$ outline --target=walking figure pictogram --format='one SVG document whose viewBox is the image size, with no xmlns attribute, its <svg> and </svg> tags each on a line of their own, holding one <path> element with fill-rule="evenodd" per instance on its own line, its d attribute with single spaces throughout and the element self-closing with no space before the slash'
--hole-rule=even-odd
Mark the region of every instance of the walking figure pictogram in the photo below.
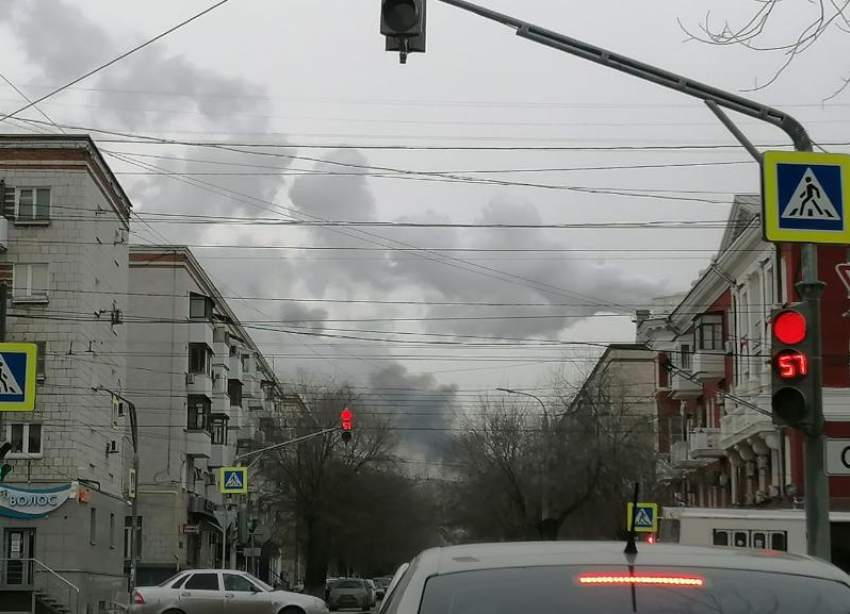
<svg viewBox="0 0 850 614">
<path fill-rule="evenodd" d="M 813 184 L 811 176 L 805 177 L 805 191 L 798 196 L 802 199 L 798 208 L 793 209 L 789 214 L 790 216 L 801 215 L 805 215 L 806 206 L 809 202 L 817 212 L 818 216 L 834 217 L 832 213 L 828 210 L 822 210 L 817 202 L 822 198 L 822 192 L 817 186 Z M 809 211 L 809 217 L 813 217 L 813 212 Z"/>
</svg>

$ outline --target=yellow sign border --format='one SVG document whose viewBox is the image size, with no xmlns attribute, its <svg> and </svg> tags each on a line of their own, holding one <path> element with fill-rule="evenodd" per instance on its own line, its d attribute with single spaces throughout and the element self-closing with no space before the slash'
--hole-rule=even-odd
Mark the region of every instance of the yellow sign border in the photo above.
<svg viewBox="0 0 850 614">
<path fill-rule="evenodd" d="M 0 412 L 33 412 L 35 407 L 37 369 L 36 371 L 37 355 L 37 345 L 33 343 L 0 343 L 0 353 L 23 353 L 27 355 L 27 359 L 24 386 L 24 397 L 23 401 L 17 402 L 4 402 L 0 401 Z"/>
<path fill-rule="evenodd" d="M 771 242 L 813 243 L 824 244 L 850 244 L 850 154 L 829 154 L 808 152 L 766 151 L 762 165 L 762 199 L 763 235 L 765 240 Z M 841 166 L 841 176 L 843 203 L 833 203 L 841 207 L 844 226 L 844 231 L 784 229 L 779 227 L 781 203 L 779 203 L 778 184 L 778 164 L 792 164 L 812 166 Z"/>
<path fill-rule="evenodd" d="M 220 490 L 221 494 L 248 494 L 248 472 L 247 467 L 220 467 Z M 240 472 L 243 476 L 243 485 L 241 489 L 228 489 L 225 485 L 225 472 Z"/>
<path fill-rule="evenodd" d="M 635 528 L 635 532 L 640 533 L 658 533 L 659 517 L 658 515 L 659 507 L 657 503 L 647 502 L 638 502 L 638 508 L 647 508 L 652 510 L 653 514 L 653 525 L 651 528 L 639 527 Z M 631 530 L 632 526 L 633 510 L 633 503 L 629 502 L 627 505 L 627 530 Z"/>
</svg>

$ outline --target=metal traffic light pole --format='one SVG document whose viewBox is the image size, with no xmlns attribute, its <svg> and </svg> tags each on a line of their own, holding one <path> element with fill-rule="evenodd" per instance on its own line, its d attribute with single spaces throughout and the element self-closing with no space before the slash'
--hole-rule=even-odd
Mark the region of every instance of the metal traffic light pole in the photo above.
<svg viewBox="0 0 850 614">
<path fill-rule="evenodd" d="M 795 117 L 771 107 L 613 52 L 462 0 L 437 0 L 513 28 L 518 36 L 698 99 L 702 100 L 758 162 L 762 163 L 760 154 L 722 109 L 731 110 L 773 125 L 784 131 L 792 140 L 797 151 L 813 151 L 812 142 L 805 129 Z M 824 422 L 822 392 L 822 335 L 820 319 L 820 300 L 825 284 L 818 280 L 817 247 L 813 244 L 801 244 L 802 280 L 795 286 L 803 300 L 811 305 L 814 354 L 811 358 L 810 372 L 815 380 L 815 392 L 811 400 L 814 417 L 814 426 L 806 432 L 805 459 L 806 484 L 805 501 L 808 553 L 827 560 L 831 558 L 829 523 L 829 505 L 828 482 L 824 468 Z"/>
</svg>

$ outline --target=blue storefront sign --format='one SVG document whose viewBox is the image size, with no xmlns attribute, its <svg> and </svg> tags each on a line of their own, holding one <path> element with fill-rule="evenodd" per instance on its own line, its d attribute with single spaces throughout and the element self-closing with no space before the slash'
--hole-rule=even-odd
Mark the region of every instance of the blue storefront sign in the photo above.
<svg viewBox="0 0 850 614">
<path fill-rule="evenodd" d="M 63 505 L 67 500 L 76 496 L 78 486 L 76 481 L 68 484 L 54 487 L 37 489 L 33 488 L 23 488 L 11 485 L 0 486 L 0 516 L 25 519 L 37 518 L 42 517 L 54 511 Z"/>
</svg>

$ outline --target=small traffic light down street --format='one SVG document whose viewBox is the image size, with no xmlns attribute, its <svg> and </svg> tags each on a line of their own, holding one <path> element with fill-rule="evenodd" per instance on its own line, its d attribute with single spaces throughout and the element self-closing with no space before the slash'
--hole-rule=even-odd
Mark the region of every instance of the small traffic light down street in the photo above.
<svg viewBox="0 0 850 614">
<path fill-rule="evenodd" d="M 0 16 L 0 418 L 0 614 L 578 614 L 848 614 L 850 610 L 850 83 L 850 3 L 718 0 L 710 6 L 662 0 L 577 2 L 496 0 L 165 1 L 7 0 Z"/>
</svg>

